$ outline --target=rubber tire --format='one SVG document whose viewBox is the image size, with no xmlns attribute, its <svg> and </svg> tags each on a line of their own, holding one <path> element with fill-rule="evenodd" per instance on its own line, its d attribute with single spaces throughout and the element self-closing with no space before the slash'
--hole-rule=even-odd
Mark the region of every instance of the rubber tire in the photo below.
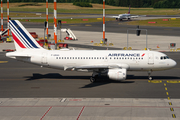
<svg viewBox="0 0 180 120">
<path fill-rule="evenodd" d="M 95 83 L 96 81 L 95 77 L 90 77 L 90 81 L 91 83 Z"/>
<path fill-rule="evenodd" d="M 149 80 L 153 80 L 153 78 L 151 77 L 149 77 Z"/>
</svg>

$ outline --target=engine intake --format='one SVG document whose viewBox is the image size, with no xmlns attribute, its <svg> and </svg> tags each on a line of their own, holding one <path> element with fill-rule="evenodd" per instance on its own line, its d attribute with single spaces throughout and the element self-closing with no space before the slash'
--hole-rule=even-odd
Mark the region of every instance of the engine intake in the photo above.
<svg viewBox="0 0 180 120">
<path fill-rule="evenodd" d="M 109 69 L 108 74 L 109 79 L 121 81 L 119 80 L 125 80 L 126 78 L 126 74 L 127 70 L 125 69 Z"/>
</svg>

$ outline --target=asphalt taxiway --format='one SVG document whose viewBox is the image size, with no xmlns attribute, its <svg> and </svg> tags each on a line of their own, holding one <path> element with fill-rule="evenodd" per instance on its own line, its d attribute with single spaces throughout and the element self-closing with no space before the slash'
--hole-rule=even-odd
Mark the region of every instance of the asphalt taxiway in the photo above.
<svg viewBox="0 0 180 120">
<path fill-rule="evenodd" d="M 40 120 L 56 119 L 77 120 L 115 120 L 119 119 L 130 120 L 150 119 L 159 120 L 164 120 L 179 119 L 180 107 L 180 86 L 179 88 L 180 80 L 180 76 L 179 72 L 180 66 L 180 52 L 165 52 L 170 58 L 174 59 L 177 63 L 176 67 L 171 70 L 152 72 L 153 81 L 148 81 L 147 72 L 128 72 L 127 80 L 123 81 L 117 81 L 109 80 L 106 76 L 101 77 L 97 83 L 90 83 L 89 78 L 92 73 L 87 73 L 58 70 L 47 68 L 42 68 L 38 66 L 18 61 L 5 57 L 5 52 L 0 52 L 0 115 L 1 119 L 14 120 Z M 90 36 L 93 38 L 99 36 L 100 32 L 95 37 L 95 32 L 101 31 L 101 24 L 98 28 L 98 23 L 94 23 L 95 25 L 91 24 L 91 26 L 86 26 L 86 24 L 82 24 L 76 26 L 70 25 L 66 25 L 73 28 L 70 29 L 78 29 L 94 31 L 93 37 L 91 32 L 87 34 L 84 32 L 75 31 L 79 37 L 79 42 L 86 43 L 86 44 L 73 43 L 73 41 L 69 41 L 69 45 L 83 48 L 84 49 L 106 49 L 106 47 L 95 46 L 89 45 L 90 41 L 87 41 L 83 38 Z M 26 25 L 32 30 L 36 31 L 38 27 L 42 28 L 40 24 L 32 24 L 32 26 L 27 23 Z M 166 37 L 161 44 L 165 42 L 169 43 L 168 39 L 178 38 L 178 34 L 174 32 L 175 37 Z M 109 47 L 109 49 L 122 49 L 117 42 L 117 46 Z M 7 45 L 12 47 L 13 44 L 0 43 L 2 45 Z M 115 35 L 116 38 L 118 34 L 112 34 L 111 36 Z M 117 22 L 113 26 L 117 26 Z M 37 32 L 41 32 L 40 28 Z M 81 37 L 82 33 L 85 37 Z M 34 28 L 29 27 L 37 26 Z M 172 30 L 169 31 L 173 34 Z M 111 29 L 114 31 L 112 26 Z M 118 27 L 115 28 L 118 30 Z"/>
<path fill-rule="evenodd" d="M 170 36 L 179 36 L 180 30 L 180 28 L 178 27 L 166 27 L 148 26 L 140 26 L 140 29 L 146 29 L 148 35 L 153 35 Z M 135 25 L 125 25 L 127 24 L 125 23 L 129 21 L 122 21 L 123 22 L 117 21 L 106 21 L 106 32 L 119 33 L 123 33 L 127 34 L 127 32 L 128 28 L 129 30 L 128 32 L 131 34 L 135 34 L 135 31 L 130 29 L 137 29 L 137 26 Z M 71 24 L 62 24 L 62 28 L 70 28 L 71 30 L 93 32 L 102 32 L 103 23 L 101 22 L 96 22 L 94 23 L 89 23 Z M 28 28 L 38 28 L 42 29 L 42 32 L 44 29 L 44 23 L 38 23 L 26 22 L 22 22 L 25 27 Z M 49 24 L 49 29 L 53 29 L 53 24 Z M 142 34 L 146 34 L 146 31 L 142 30 L 141 33 Z M 6 26 L 6 22 L 4 22 L 4 26 Z"/>
<path fill-rule="evenodd" d="M 123 81 L 113 81 L 103 76 L 97 83 L 90 83 L 89 78 L 92 74 L 88 73 L 84 73 L 50 69 L 51 68 L 42 68 L 38 66 L 6 58 L 4 52 L 0 52 L 0 115 L 1 119 L 14 120 L 48 120 L 52 119 L 81 120 L 115 120 L 119 119 L 130 120 L 141 120 L 145 119 L 164 120 L 179 119 L 180 106 L 180 86 L 179 88 L 180 80 L 180 76 L 179 72 L 180 64 L 179 52 L 173 53 L 165 53 L 177 62 L 177 66 L 170 70 L 165 71 L 153 72 L 152 76 L 155 80 L 151 81 L 147 81 L 147 72 L 128 72 L 127 80 Z"/>
<path fill-rule="evenodd" d="M 0 74 L 1 72 L 0 79 L 1 82 L 0 87 L 0 98 L 19 98 L 42 97 L 69 97 L 102 98 L 166 98 L 167 96 L 164 91 L 164 86 L 162 85 L 168 81 L 176 81 L 178 84 L 169 84 L 168 86 L 171 88 L 169 92 L 172 98 L 180 98 L 180 95 L 178 91 L 180 91 L 179 85 L 180 81 L 180 76 L 179 72 L 180 64 L 180 58 L 178 57 L 180 53 L 168 53 L 166 54 L 177 62 L 177 66 L 170 70 L 165 71 L 153 72 L 152 75 L 155 81 L 159 81 L 159 83 L 148 82 L 147 72 L 128 72 L 127 80 L 118 82 L 118 81 L 109 80 L 108 78 L 104 77 L 100 78 L 97 83 L 90 83 L 89 79 L 91 75 L 91 73 L 74 72 L 70 71 L 56 70 L 48 68 L 42 68 L 38 66 L 10 59 L 5 57 L 5 53 L 1 51 L 0 56 L 0 61 L 8 61 L 0 64 Z M 121 94 L 118 92 L 123 91 Z"/>
</svg>

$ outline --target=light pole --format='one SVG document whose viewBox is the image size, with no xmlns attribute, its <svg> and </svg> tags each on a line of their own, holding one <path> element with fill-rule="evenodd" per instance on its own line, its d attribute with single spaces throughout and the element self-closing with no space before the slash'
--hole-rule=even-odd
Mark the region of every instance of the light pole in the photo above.
<svg viewBox="0 0 180 120">
<path fill-rule="evenodd" d="M 135 30 L 136 31 L 136 35 L 139 36 L 140 36 L 141 30 L 142 30 L 146 31 L 146 46 L 145 50 L 147 50 L 148 44 L 147 46 L 148 43 L 147 38 L 148 40 L 147 36 L 147 29 L 139 29 L 139 26 L 137 26 L 137 29 L 127 29 L 127 50 L 129 46 L 128 47 L 129 35 L 129 30 Z"/>
<path fill-rule="evenodd" d="M 61 29 L 61 24 L 62 26 L 61 21 L 62 20 L 58 20 L 58 24 L 60 28 L 60 40 L 62 40 Z"/>
</svg>

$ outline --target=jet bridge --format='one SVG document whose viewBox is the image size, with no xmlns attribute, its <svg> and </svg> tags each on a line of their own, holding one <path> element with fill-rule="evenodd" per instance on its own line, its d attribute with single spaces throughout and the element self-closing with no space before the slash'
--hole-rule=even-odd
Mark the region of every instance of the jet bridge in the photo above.
<svg viewBox="0 0 180 120">
<path fill-rule="evenodd" d="M 67 37 L 64 38 L 67 40 L 77 40 L 77 39 L 73 32 L 69 29 L 61 29 L 61 32 L 66 32 L 67 33 Z"/>
</svg>

